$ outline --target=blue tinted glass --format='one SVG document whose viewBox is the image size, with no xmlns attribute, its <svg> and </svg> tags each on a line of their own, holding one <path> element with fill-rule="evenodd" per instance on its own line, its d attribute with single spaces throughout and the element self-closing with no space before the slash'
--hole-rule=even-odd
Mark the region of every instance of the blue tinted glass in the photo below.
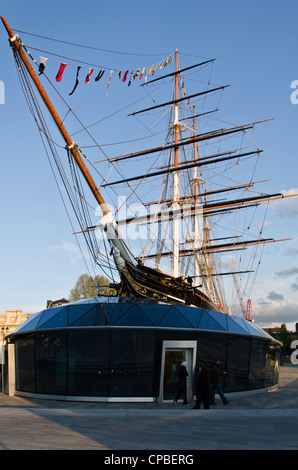
<svg viewBox="0 0 298 470">
<path fill-rule="evenodd" d="M 72 321 L 71 325 L 76 327 L 81 326 L 98 326 L 100 322 L 99 321 L 99 312 L 97 312 L 97 306 L 95 305 L 88 305 L 88 309 L 86 305 L 85 308 L 80 311 L 76 311 L 74 316 L 72 316 Z M 76 319 L 74 322 L 74 317 L 76 317 Z"/>
<path fill-rule="evenodd" d="M 57 313 L 51 317 L 48 321 L 42 322 L 42 323 L 38 325 L 38 329 L 54 328 L 63 327 L 67 327 L 67 314 L 68 308 L 67 306 L 61 309 L 58 309 Z M 43 316 L 43 321 L 44 319 L 44 317 Z"/>
<path fill-rule="evenodd" d="M 212 317 L 215 320 L 226 330 L 228 329 L 227 320 L 227 314 L 226 314 L 219 312 L 214 311 L 210 311 L 209 313 Z"/>
<path fill-rule="evenodd" d="M 70 305 L 69 308 L 69 321 L 68 319 L 69 326 L 76 326 L 77 322 L 79 325 L 80 320 L 84 317 L 84 315 L 94 308 L 94 304 L 90 304 L 86 303 L 88 304 L 84 304 Z"/>
<path fill-rule="evenodd" d="M 202 315 L 202 309 L 191 307 L 176 307 L 186 319 L 190 322 L 193 327 L 197 328 Z"/>
<path fill-rule="evenodd" d="M 158 326 L 167 313 L 169 309 L 169 306 L 167 305 L 156 304 L 152 305 L 147 304 L 143 304 L 142 307 L 143 310 L 150 319 L 153 325 Z"/>
<path fill-rule="evenodd" d="M 166 327 L 183 328 L 193 328 L 193 325 L 188 321 L 187 321 L 185 317 L 181 315 L 179 311 L 174 307 L 171 307 L 168 312 L 164 319 L 161 321 L 160 326 Z"/>
<path fill-rule="evenodd" d="M 215 330 L 220 331 L 224 331 L 224 328 L 215 320 L 214 320 L 208 312 L 209 311 L 203 311 L 201 319 L 199 325 L 199 329 Z"/>
<path fill-rule="evenodd" d="M 136 305 L 131 308 L 130 309 L 117 323 L 117 325 L 130 326 L 152 326 L 152 324 L 145 315 L 139 306 Z"/>
<path fill-rule="evenodd" d="M 247 330 L 243 328 L 235 321 L 230 317 L 228 315 L 228 330 L 231 332 L 246 334 L 247 334 Z"/>
<path fill-rule="evenodd" d="M 263 330 L 252 323 L 250 322 L 246 322 L 247 327 L 251 334 L 255 336 L 267 337 L 267 334 Z"/>
<path fill-rule="evenodd" d="M 62 307 L 57 307 L 51 308 L 44 310 L 39 322 L 37 328 L 41 328 L 43 325 L 45 323 L 54 316 L 66 307 L 64 306 L 60 306 Z"/>
<path fill-rule="evenodd" d="M 114 303 L 110 304 L 100 305 L 100 308 L 103 315 L 108 318 L 110 325 L 114 325 L 118 324 L 118 321 L 125 315 L 127 311 L 131 306 L 131 304 L 119 304 Z"/>
<path fill-rule="evenodd" d="M 40 320 L 40 319 L 42 312 L 39 312 L 35 314 L 29 317 L 29 318 L 13 331 L 13 333 L 16 333 L 21 331 L 23 332 L 33 330 L 37 327 L 36 326 Z"/>
<path fill-rule="evenodd" d="M 244 319 L 238 317 L 234 317 L 236 318 L 233 318 L 233 322 L 234 320 L 241 328 L 245 329 L 246 332 L 249 333 L 249 329 L 247 328 L 246 323 L 244 320 Z"/>
</svg>

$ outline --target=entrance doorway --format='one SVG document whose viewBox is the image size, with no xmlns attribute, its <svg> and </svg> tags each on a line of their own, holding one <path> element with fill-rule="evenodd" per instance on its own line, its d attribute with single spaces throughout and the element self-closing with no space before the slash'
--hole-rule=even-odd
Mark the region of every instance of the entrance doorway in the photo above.
<svg viewBox="0 0 298 470">
<path fill-rule="evenodd" d="M 192 388 L 193 377 L 195 368 L 196 354 L 196 348 L 197 344 L 196 341 L 164 341 L 163 343 L 162 356 L 159 402 L 168 402 L 173 400 L 177 392 L 178 376 L 178 370 L 184 360 L 187 364 L 188 377 L 187 382 L 187 397 L 188 401 L 191 401 L 193 395 Z"/>
</svg>

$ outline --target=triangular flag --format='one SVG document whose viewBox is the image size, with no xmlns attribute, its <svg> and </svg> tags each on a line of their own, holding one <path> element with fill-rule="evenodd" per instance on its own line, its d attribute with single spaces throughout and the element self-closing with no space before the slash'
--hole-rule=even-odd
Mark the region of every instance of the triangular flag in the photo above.
<svg viewBox="0 0 298 470">
<path fill-rule="evenodd" d="M 109 80 L 108 81 L 106 95 L 108 95 L 108 93 L 111 81 L 111 75 L 112 77 L 113 70 L 111 70 L 110 73 Z"/>
<path fill-rule="evenodd" d="M 129 70 L 126 70 L 123 76 L 122 81 L 123 82 L 125 82 L 127 77 L 128 71 Z"/>
<path fill-rule="evenodd" d="M 139 80 L 140 78 L 140 81 L 142 77 L 145 70 L 145 66 L 142 70 Z"/>
<path fill-rule="evenodd" d="M 77 68 L 76 81 L 73 89 L 69 95 L 72 95 L 73 94 L 75 90 L 78 85 L 79 81 L 79 72 L 81 68 L 79 65 Z"/>
<path fill-rule="evenodd" d="M 44 71 L 46 62 L 48 59 L 49 58 L 40 57 L 41 61 L 40 59 L 39 71 L 39 75 L 41 75 Z"/>
<path fill-rule="evenodd" d="M 134 79 L 137 77 L 140 71 L 140 69 L 139 67 L 134 75 Z"/>
<path fill-rule="evenodd" d="M 102 77 L 105 72 L 105 70 L 101 69 L 95 79 L 95 81 L 99 81 Z"/>
<path fill-rule="evenodd" d="M 60 66 L 56 77 L 56 81 L 59 82 L 62 80 L 62 76 L 66 66 L 67 66 L 67 63 L 62 63 L 61 61 Z"/>
<path fill-rule="evenodd" d="M 90 81 L 90 77 L 94 70 L 93 68 L 89 68 L 89 71 L 85 79 L 85 84 L 88 84 Z"/>
<path fill-rule="evenodd" d="M 131 85 L 132 77 L 134 70 L 132 70 L 129 81 L 128 86 L 130 86 Z"/>
</svg>

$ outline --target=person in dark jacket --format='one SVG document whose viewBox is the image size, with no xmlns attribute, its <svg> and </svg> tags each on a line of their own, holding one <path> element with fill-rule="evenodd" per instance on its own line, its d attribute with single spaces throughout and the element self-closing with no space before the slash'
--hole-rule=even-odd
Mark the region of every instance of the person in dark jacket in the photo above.
<svg viewBox="0 0 298 470">
<path fill-rule="evenodd" d="M 176 405 L 182 394 L 183 398 L 183 403 L 184 405 L 188 405 L 187 396 L 187 380 L 188 374 L 187 369 L 187 365 L 185 361 L 183 361 L 178 371 L 178 391 L 173 401 L 174 405 Z"/>
<path fill-rule="evenodd" d="M 215 404 L 215 392 L 216 390 L 221 399 L 224 405 L 228 404 L 230 401 L 226 399 L 221 386 L 221 377 L 227 373 L 221 369 L 219 360 L 216 360 L 211 366 L 211 373 L 210 378 L 211 386 L 212 400 L 213 398 L 212 404 Z"/>
<path fill-rule="evenodd" d="M 209 405 L 211 398 L 211 394 L 209 384 L 209 376 L 208 369 L 207 369 L 203 366 L 202 365 L 199 369 L 197 380 L 197 384 L 196 403 L 193 409 L 199 409 L 201 405 L 202 401 L 204 406 L 205 409 L 209 409 Z"/>
</svg>

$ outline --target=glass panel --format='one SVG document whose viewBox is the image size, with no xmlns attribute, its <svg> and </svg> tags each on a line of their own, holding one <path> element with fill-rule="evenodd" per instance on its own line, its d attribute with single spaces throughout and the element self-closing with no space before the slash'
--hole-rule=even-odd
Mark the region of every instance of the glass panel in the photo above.
<svg viewBox="0 0 298 470">
<path fill-rule="evenodd" d="M 142 308 L 154 326 L 158 326 L 169 310 L 169 306 L 167 305 L 162 305 L 158 304 L 153 305 L 145 304 L 141 306 L 143 307 Z"/>
<path fill-rule="evenodd" d="M 220 312 L 212 311 L 208 314 L 222 326 L 225 331 L 228 329 L 227 322 L 227 314 L 224 314 Z"/>
<path fill-rule="evenodd" d="M 265 381 L 264 386 L 266 387 L 270 387 L 278 383 L 279 367 L 278 362 L 276 356 L 276 345 L 273 343 L 267 343 L 266 359 L 265 372 Z"/>
<path fill-rule="evenodd" d="M 36 333 L 36 393 L 45 393 L 61 395 L 65 395 L 67 392 L 66 388 L 67 354 L 67 333 L 64 331 L 63 332 L 55 331 L 52 332 Z"/>
<path fill-rule="evenodd" d="M 239 325 L 237 321 L 234 321 L 231 317 L 227 316 L 228 324 L 228 330 L 231 332 L 236 333 L 247 334 L 247 329 L 243 327 L 243 328 Z"/>
<path fill-rule="evenodd" d="M 114 303 L 112 304 L 101 305 L 100 307 L 102 314 L 105 318 L 106 319 L 108 319 L 110 325 L 117 325 L 118 323 L 121 319 L 127 312 L 130 308 L 131 304 L 127 303 L 119 304 Z"/>
<path fill-rule="evenodd" d="M 182 307 L 176 307 L 181 313 L 191 324 L 191 326 L 197 328 L 202 315 L 203 310 L 198 308 Z"/>
<path fill-rule="evenodd" d="M 216 360 L 219 359 L 223 365 L 226 361 L 226 352 L 227 336 L 224 334 L 220 334 L 205 332 L 207 333 L 199 333 L 197 337 L 197 365 L 205 365 L 205 367 L 210 368 L 211 364 Z"/>
<path fill-rule="evenodd" d="M 67 327 L 67 317 L 68 307 L 61 307 L 63 308 L 53 309 L 48 309 L 55 311 L 55 313 L 51 315 L 43 316 L 42 323 L 39 323 L 38 328 L 38 329 L 42 329 Z M 48 316 L 48 320 L 46 319 Z"/>
<path fill-rule="evenodd" d="M 69 321 L 68 319 L 69 326 L 98 326 L 99 324 L 99 312 L 97 312 L 97 305 L 91 304 L 83 304 L 81 305 L 69 306 Z"/>
<path fill-rule="evenodd" d="M 155 343 L 155 332 L 151 330 L 143 330 L 141 329 L 133 331 L 129 329 L 112 329 L 111 367 L 110 395 L 116 397 L 153 397 L 153 391 L 154 361 Z"/>
<path fill-rule="evenodd" d="M 70 331 L 69 336 L 69 368 L 68 391 L 69 395 L 78 396 L 108 396 L 109 384 L 109 360 L 110 338 L 110 330 L 108 329 L 89 329 Z"/>
<path fill-rule="evenodd" d="M 212 317 L 207 311 L 203 311 L 203 313 L 200 321 L 199 326 L 200 329 L 213 330 L 223 331 L 224 330 L 223 326 L 222 326 L 215 320 Z"/>
<path fill-rule="evenodd" d="M 28 335 L 24 335 L 16 339 L 15 347 L 16 361 L 16 390 L 21 391 L 35 393 L 35 351 L 34 334 L 30 334 Z"/>
<path fill-rule="evenodd" d="M 27 331 L 34 330 L 36 326 L 40 320 L 42 314 L 41 312 L 37 312 L 37 313 L 32 315 L 28 318 L 19 326 L 15 329 L 14 328 L 13 333 L 22 332 Z"/>
<path fill-rule="evenodd" d="M 252 339 L 251 344 L 250 366 L 249 375 L 249 384 L 248 386 L 249 390 L 263 388 L 264 384 L 265 370 L 266 354 L 267 346 L 267 342 L 259 340 Z"/>
<path fill-rule="evenodd" d="M 148 319 L 139 306 L 135 306 L 131 307 L 129 311 L 117 322 L 117 325 L 128 326 L 152 326 L 152 324 Z"/>
<path fill-rule="evenodd" d="M 61 306 L 63 307 L 49 308 L 43 311 L 43 313 L 40 319 L 40 321 L 38 325 L 38 329 L 41 328 L 45 328 L 44 324 L 45 324 L 57 314 L 59 314 L 65 307 L 66 306 Z M 63 326 L 67 326 L 66 324 Z"/>
<path fill-rule="evenodd" d="M 169 311 L 164 319 L 160 322 L 160 326 L 162 327 L 166 327 L 187 328 L 193 328 L 193 325 L 174 307 L 172 307 Z"/>
<path fill-rule="evenodd" d="M 185 360 L 185 351 L 182 349 L 178 349 L 174 350 L 166 350 L 165 355 L 164 375 L 163 390 L 163 400 L 173 400 L 178 390 L 178 370 L 181 365 L 182 361 Z"/>
<path fill-rule="evenodd" d="M 247 390 L 248 384 L 249 359 L 250 355 L 250 340 L 249 338 L 233 336 L 231 335 L 228 339 L 228 345 L 227 362 L 225 370 L 228 374 L 224 376 L 225 380 L 225 392 L 234 391 L 242 391 Z"/>
</svg>

